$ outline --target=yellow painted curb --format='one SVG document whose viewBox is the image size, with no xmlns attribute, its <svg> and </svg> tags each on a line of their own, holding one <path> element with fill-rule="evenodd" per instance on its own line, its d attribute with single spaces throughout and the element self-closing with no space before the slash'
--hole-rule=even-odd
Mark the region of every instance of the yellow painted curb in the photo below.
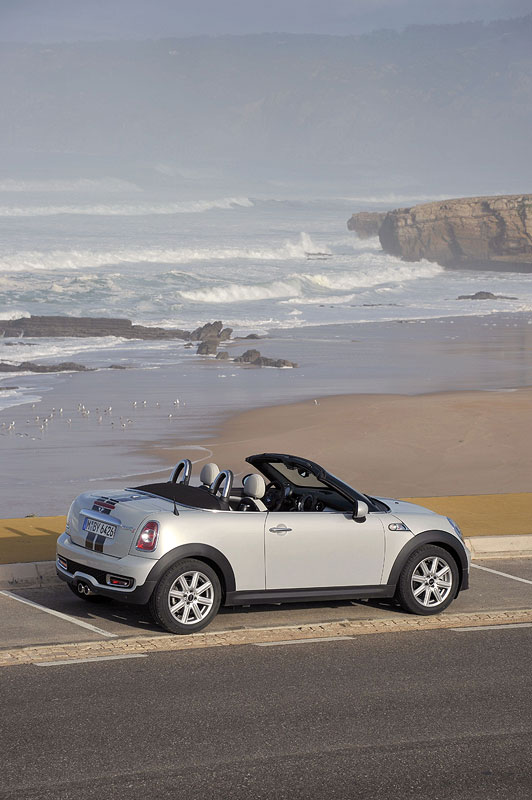
<svg viewBox="0 0 532 800">
<path fill-rule="evenodd" d="M 404 498 L 408 501 L 422 505 L 440 514 L 451 517 L 460 527 L 465 538 L 481 536 L 495 536 L 532 534 L 532 493 L 517 493 L 515 494 L 468 495 L 458 496 L 411 498 Z"/>
<path fill-rule="evenodd" d="M 66 522 L 66 516 L 55 516 L 51 517 L 36 517 L 4 519 L 0 519 L 0 562 L 5 564 L 55 560 L 55 548 L 58 535 L 64 531 Z"/>
</svg>

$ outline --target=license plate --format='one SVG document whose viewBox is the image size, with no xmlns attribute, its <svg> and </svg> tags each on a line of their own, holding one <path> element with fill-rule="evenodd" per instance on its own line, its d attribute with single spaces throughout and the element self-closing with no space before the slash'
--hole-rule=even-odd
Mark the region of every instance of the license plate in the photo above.
<svg viewBox="0 0 532 800">
<path fill-rule="evenodd" d="M 112 524 L 96 520 L 90 518 L 86 518 L 83 525 L 83 530 L 112 539 L 114 537 L 117 526 Z"/>
</svg>

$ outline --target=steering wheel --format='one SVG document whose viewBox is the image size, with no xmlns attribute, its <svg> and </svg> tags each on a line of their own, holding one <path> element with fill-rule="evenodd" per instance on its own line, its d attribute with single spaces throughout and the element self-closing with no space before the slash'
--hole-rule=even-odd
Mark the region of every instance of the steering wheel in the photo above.
<svg viewBox="0 0 532 800">
<path fill-rule="evenodd" d="M 313 511 L 315 507 L 315 497 L 311 494 L 307 494 L 300 497 L 297 502 L 297 510 L 307 512 Z"/>
<path fill-rule="evenodd" d="M 292 495 L 292 488 L 288 485 L 284 486 L 278 481 L 274 480 L 267 485 L 265 493 L 262 499 L 263 502 L 269 511 L 276 511 L 280 510 L 285 500 Z"/>
</svg>

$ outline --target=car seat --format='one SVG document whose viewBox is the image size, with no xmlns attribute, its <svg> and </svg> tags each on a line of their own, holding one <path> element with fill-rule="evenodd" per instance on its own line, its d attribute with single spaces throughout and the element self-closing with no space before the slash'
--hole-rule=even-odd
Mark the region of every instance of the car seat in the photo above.
<svg viewBox="0 0 532 800">
<path fill-rule="evenodd" d="M 237 511 L 266 511 L 267 509 L 262 499 L 266 491 L 266 484 L 264 479 L 261 475 L 255 474 L 250 474 L 244 478 L 243 485 L 243 492 L 244 496 L 237 507 Z"/>
<path fill-rule="evenodd" d="M 200 474 L 201 488 L 209 490 L 212 483 L 219 473 L 219 467 L 214 463 L 208 463 L 203 466 Z"/>
</svg>

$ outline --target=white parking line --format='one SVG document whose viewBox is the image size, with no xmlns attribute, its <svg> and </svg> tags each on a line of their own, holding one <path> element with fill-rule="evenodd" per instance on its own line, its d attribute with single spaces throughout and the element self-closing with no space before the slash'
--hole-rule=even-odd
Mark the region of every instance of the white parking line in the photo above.
<svg viewBox="0 0 532 800">
<path fill-rule="evenodd" d="M 498 575 L 504 577 L 517 581 L 532 585 L 532 580 L 525 579 L 483 566 L 476 564 L 471 564 L 472 567 Z"/>
<path fill-rule="evenodd" d="M 449 629 L 455 632 L 461 632 L 491 630 L 498 630 L 512 628 L 525 628 L 532 627 L 532 623 L 513 623 L 507 624 L 503 623 L 498 625 L 473 626 L 469 627 L 453 628 Z"/>
<path fill-rule="evenodd" d="M 67 659 L 58 661 L 38 662 L 34 662 L 34 666 L 45 667 L 75 664 L 105 661 L 147 657 L 148 654 L 140 653 L 138 654 L 115 655 L 111 656 L 90 657 L 77 659 Z"/>
<path fill-rule="evenodd" d="M 30 600 L 21 597 L 8 591 L 0 590 L 0 595 L 4 596 L 35 608 L 68 622 L 72 623 L 108 638 L 116 638 L 117 634 L 111 633 L 88 623 L 65 614 L 46 607 Z"/>
<path fill-rule="evenodd" d="M 331 641 L 350 640 L 356 638 L 353 636 L 334 636 L 330 637 L 319 637 L 300 639 L 275 641 L 271 642 L 254 643 L 254 646 L 265 647 L 303 644 L 325 642 Z"/>
</svg>

